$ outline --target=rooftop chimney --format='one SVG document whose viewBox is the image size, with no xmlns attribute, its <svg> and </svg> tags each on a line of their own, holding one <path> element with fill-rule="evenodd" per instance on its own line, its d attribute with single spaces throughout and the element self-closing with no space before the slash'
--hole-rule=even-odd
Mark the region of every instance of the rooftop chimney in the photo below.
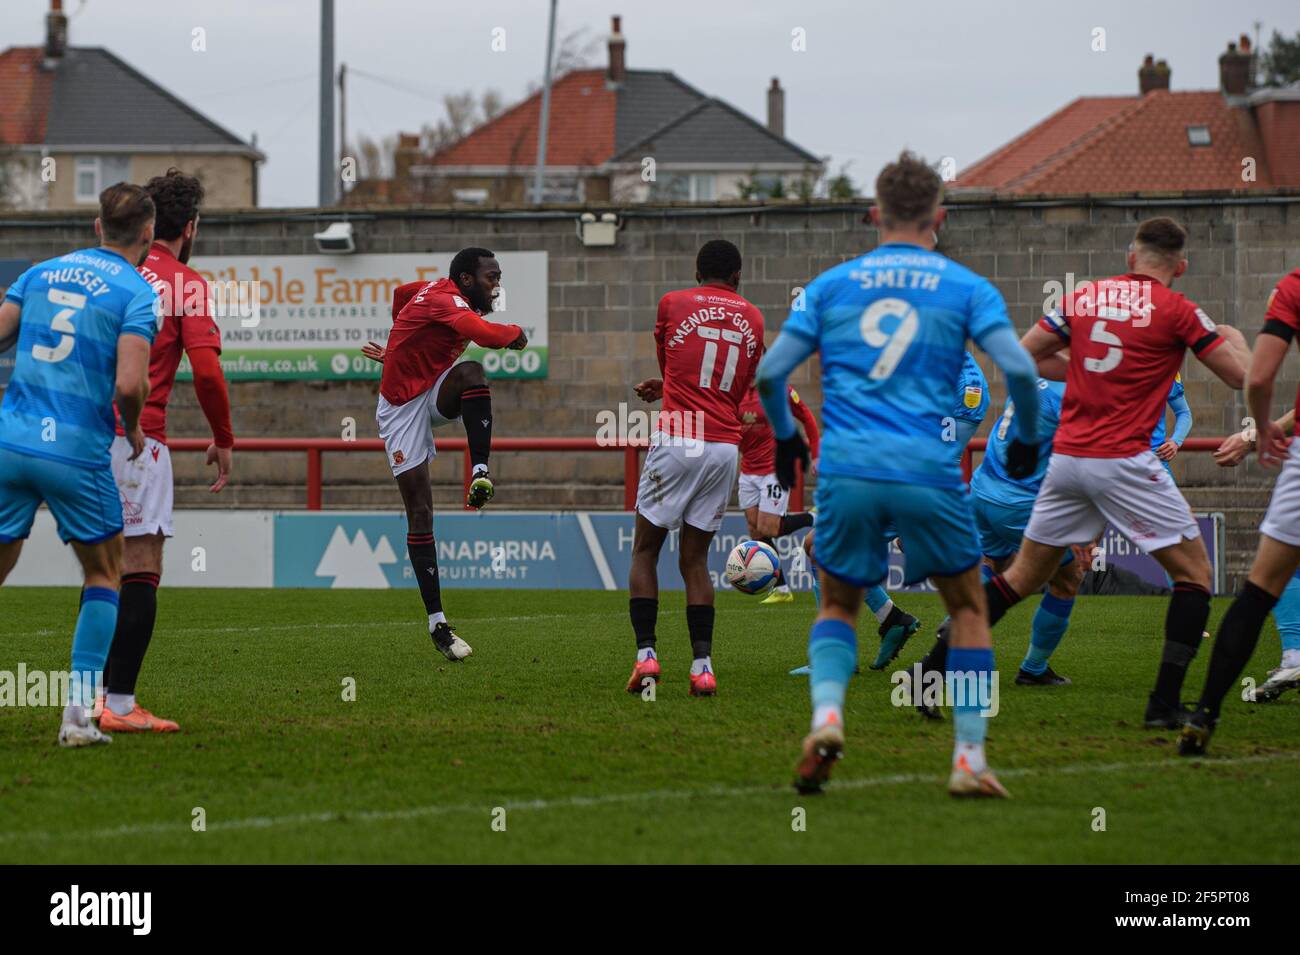
<svg viewBox="0 0 1300 955">
<path fill-rule="evenodd" d="M 1153 55 L 1147 54 L 1138 72 L 1140 95 L 1145 95 L 1154 90 L 1168 90 L 1170 86 L 1171 71 L 1165 60 L 1155 61 Z"/>
<path fill-rule="evenodd" d="M 1233 96 L 1242 96 L 1246 94 L 1251 83 L 1254 59 L 1251 50 L 1251 44 L 1249 38 L 1242 34 L 1239 43 L 1229 43 L 1227 51 L 1219 57 L 1220 85 L 1223 94 Z"/>
<path fill-rule="evenodd" d="M 46 19 L 47 33 L 45 48 L 45 63 L 47 67 L 52 67 L 62 58 L 65 52 L 67 43 L 67 17 L 62 11 L 62 0 L 51 0 L 51 7 Z"/>
<path fill-rule="evenodd" d="M 784 137 L 784 91 L 781 87 L 777 77 L 773 77 L 767 93 L 767 129 L 777 136 Z"/>
<path fill-rule="evenodd" d="M 621 23 L 621 16 L 615 15 L 612 19 L 612 32 L 608 40 L 608 50 L 609 60 L 607 74 L 607 82 L 614 87 L 620 85 L 625 81 L 626 71 L 625 55 L 626 41 L 620 31 Z"/>
</svg>

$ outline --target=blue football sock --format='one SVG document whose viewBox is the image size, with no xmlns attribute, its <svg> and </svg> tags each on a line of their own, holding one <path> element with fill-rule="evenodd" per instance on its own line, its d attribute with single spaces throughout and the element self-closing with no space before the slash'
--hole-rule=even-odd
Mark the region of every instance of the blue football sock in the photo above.
<svg viewBox="0 0 1300 955">
<path fill-rule="evenodd" d="M 1274 618 L 1280 634 L 1283 651 L 1300 651 L 1300 575 L 1289 581 L 1273 610 Z"/>
<path fill-rule="evenodd" d="M 956 743 L 982 746 L 986 735 L 987 718 L 981 715 L 982 710 L 995 708 L 991 697 L 994 660 L 993 648 L 948 648 L 946 682 L 953 708 Z M 975 770 L 979 771 L 983 768 L 976 765 Z M 968 675 L 974 675 L 973 681 Z"/>
<path fill-rule="evenodd" d="M 986 582 L 992 579 L 995 573 L 992 567 L 987 563 L 981 561 L 980 566 L 981 577 L 983 582 Z"/>
<path fill-rule="evenodd" d="M 1021 665 L 1022 670 L 1035 675 L 1041 675 L 1047 668 L 1049 659 L 1065 634 L 1074 603 L 1074 599 L 1062 599 L 1046 592 L 1033 618 L 1031 642 L 1025 658 Z"/>
<path fill-rule="evenodd" d="M 857 643 L 855 629 L 844 622 L 836 620 L 818 620 L 811 626 L 808 651 L 811 670 L 810 686 L 815 728 L 823 721 L 829 707 L 842 720 L 842 709 L 848 683 L 857 664 Z"/>
<path fill-rule="evenodd" d="M 101 587 L 85 587 L 82 592 L 80 608 L 74 633 L 71 657 L 72 679 L 68 702 L 74 705 L 93 706 L 97 684 L 102 681 L 102 673 L 113 639 L 116 627 L 119 597 L 117 591 Z"/>
<path fill-rule="evenodd" d="M 877 585 L 866 589 L 865 598 L 868 606 L 873 613 L 877 613 L 884 605 L 891 600 L 888 594 L 881 586 Z"/>
<path fill-rule="evenodd" d="M 820 608 L 821 599 L 820 595 L 819 572 L 815 563 L 810 561 L 810 566 L 812 577 L 812 584 L 813 592 L 815 597 L 816 605 Z"/>
</svg>

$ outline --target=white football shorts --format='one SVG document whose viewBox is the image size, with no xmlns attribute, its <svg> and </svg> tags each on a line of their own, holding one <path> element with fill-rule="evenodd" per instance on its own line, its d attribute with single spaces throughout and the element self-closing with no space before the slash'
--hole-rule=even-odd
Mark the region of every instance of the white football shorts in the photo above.
<svg viewBox="0 0 1300 955">
<path fill-rule="evenodd" d="M 448 368 L 428 390 L 400 405 L 393 405 L 380 393 L 377 404 L 376 419 L 379 435 L 384 442 L 390 466 L 394 477 L 433 458 L 436 454 L 432 430 L 460 419 L 447 419 L 437 409 L 437 399 L 441 386 L 452 368 Z"/>
<path fill-rule="evenodd" d="M 638 512 L 657 527 L 671 530 L 679 528 L 684 523 L 701 530 L 712 532 L 719 528 L 734 484 L 738 460 L 738 446 L 733 444 L 681 439 L 655 432 L 640 477 L 636 506 Z"/>
<path fill-rule="evenodd" d="M 1300 443 L 1293 440 L 1273 489 L 1265 516 L 1260 526 L 1261 533 L 1288 545 L 1300 547 L 1300 460 L 1297 449 Z"/>
<path fill-rule="evenodd" d="M 788 512 L 788 494 L 782 487 L 774 472 L 764 475 L 740 473 L 739 482 L 739 505 L 744 511 L 756 506 L 761 513 L 783 516 Z"/>
<path fill-rule="evenodd" d="M 125 436 L 115 436 L 110 449 L 112 473 L 122 501 L 124 537 L 144 536 L 161 533 L 166 537 L 173 537 L 172 519 L 174 496 L 173 469 L 168 446 L 146 436 L 144 452 L 134 460 L 129 460 L 132 450 Z"/>
</svg>

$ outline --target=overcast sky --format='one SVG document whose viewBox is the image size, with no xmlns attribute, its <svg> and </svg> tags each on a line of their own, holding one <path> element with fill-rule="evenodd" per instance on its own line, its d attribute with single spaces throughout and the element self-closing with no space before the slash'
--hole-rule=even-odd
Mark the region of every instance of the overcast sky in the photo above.
<svg viewBox="0 0 1300 955">
<path fill-rule="evenodd" d="M 787 90 L 786 135 L 815 154 L 846 162 L 855 181 L 869 183 L 882 163 L 906 145 L 934 160 L 951 155 L 962 168 L 1079 95 L 1135 94 L 1136 71 L 1145 52 L 1169 60 L 1174 90 L 1217 88 L 1217 58 L 1229 42 L 1261 21 L 1265 42 L 1274 28 L 1293 36 L 1300 28 L 1300 7 L 1292 0 L 1092 0 L 1088 2 L 989 0 L 902 2 L 848 0 L 559 0 L 559 34 L 585 27 L 598 43 L 592 65 L 603 66 L 610 14 L 622 14 L 629 68 L 669 69 L 694 86 L 764 120 L 766 86 L 777 75 Z M 316 199 L 319 3 L 306 0 L 64 0 L 72 45 L 106 47 L 245 140 L 255 132 L 268 159 L 260 175 L 263 206 L 311 205 Z M 495 0 L 478 4 L 432 0 L 337 0 L 336 60 L 378 79 L 353 74 L 347 112 L 350 129 L 376 137 L 418 129 L 440 116 L 443 93 L 494 88 L 511 104 L 543 73 L 548 0 Z M 0 5 L 0 45 L 41 44 L 48 0 L 4 0 Z M 505 28 L 506 51 L 491 52 L 493 29 Z M 207 52 L 192 51 L 193 29 L 205 29 Z M 806 52 L 792 50 L 792 30 L 805 30 Z M 1096 28 L 1104 29 L 1105 52 L 1092 51 Z"/>
</svg>

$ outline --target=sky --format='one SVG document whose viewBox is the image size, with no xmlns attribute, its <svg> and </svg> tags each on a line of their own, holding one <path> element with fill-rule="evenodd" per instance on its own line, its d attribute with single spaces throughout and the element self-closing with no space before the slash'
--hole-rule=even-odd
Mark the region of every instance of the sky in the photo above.
<svg viewBox="0 0 1300 955">
<path fill-rule="evenodd" d="M 1080 95 L 1135 95 L 1138 68 L 1146 52 L 1170 62 L 1173 90 L 1218 88 L 1218 57 L 1240 33 L 1300 32 L 1300 10 L 1292 0 L 1092 0 L 1086 3 L 1051 0 L 933 0 L 927 3 L 862 0 L 608 0 L 559 0 L 559 35 L 582 29 L 596 41 L 591 65 L 605 66 L 610 14 L 622 14 L 629 68 L 672 70 L 689 83 L 763 121 L 770 78 L 777 75 L 786 91 L 786 134 L 795 142 L 847 171 L 865 191 L 879 168 L 905 146 L 934 161 L 949 157 L 962 169 Z M 64 0 L 71 45 L 105 47 L 246 141 L 255 134 L 268 159 L 261 171 L 261 205 L 269 207 L 314 205 L 317 197 L 319 2 L 311 0 Z M 479 4 L 433 0 L 336 0 L 336 59 L 352 70 L 348 100 L 349 132 L 379 138 L 436 122 L 445 93 L 494 88 L 510 105 L 542 77 L 545 55 L 548 0 L 494 0 Z M 3 0 L 0 4 L 0 46 L 42 44 L 48 0 Z M 207 49 L 195 51 L 195 30 L 200 30 Z"/>
</svg>

